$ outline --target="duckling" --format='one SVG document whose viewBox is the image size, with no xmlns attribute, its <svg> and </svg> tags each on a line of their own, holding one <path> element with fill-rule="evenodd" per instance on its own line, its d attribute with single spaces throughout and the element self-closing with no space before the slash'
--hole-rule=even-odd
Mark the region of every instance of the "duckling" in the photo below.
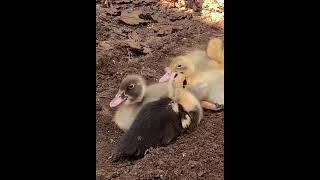
<svg viewBox="0 0 320 180">
<path fill-rule="evenodd" d="M 142 158 L 145 154 L 146 150 L 152 147 L 166 146 L 175 141 L 177 137 L 181 134 L 183 130 L 181 122 L 180 114 L 173 110 L 173 109 L 177 107 L 179 113 L 179 109 L 182 110 L 182 106 L 175 103 L 168 97 L 164 97 L 159 100 L 146 103 L 138 113 L 130 128 L 129 129 L 120 140 L 112 154 L 113 161 L 117 161 L 127 159 L 135 159 Z"/>
<path fill-rule="evenodd" d="M 119 128 L 123 130 L 123 131 L 127 131 L 136 117 L 142 106 L 147 103 L 158 100 L 162 97 L 166 96 L 167 92 L 167 83 L 158 83 L 147 86 L 145 81 L 143 77 L 138 75 L 132 74 L 134 75 L 129 75 L 124 78 L 121 83 L 118 92 L 115 96 L 110 103 L 110 107 L 113 108 L 120 106 L 115 113 L 113 120 Z"/>
<path fill-rule="evenodd" d="M 180 134 L 184 132 L 190 132 L 194 130 L 202 118 L 203 114 L 199 101 L 190 93 L 185 88 L 186 81 L 183 72 L 173 74 L 168 86 L 168 97 L 163 97 L 158 100 L 146 103 L 138 113 L 130 128 L 120 140 L 113 153 L 113 160 L 117 161 L 125 159 L 135 159 L 143 157 L 147 149 L 153 147 L 166 146 L 175 141 Z"/>
<path fill-rule="evenodd" d="M 159 79 L 159 82 L 167 82 L 170 78 L 170 73 L 176 71 L 174 70 L 181 68 L 186 70 L 184 71 L 189 71 L 189 74 L 195 73 L 202 70 L 222 69 L 224 69 L 224 43 L 223 39 L 217 38 L 212 38 L 208 43 L 206 51 L 198 50 L 193 51 L 190 53 L 173 58 L 170 63 L 169 67 L 166 67 L 165 70 L 166 73 Z"/>
<path fill-rule="evenodd" d="M 170 79 L 170 75 L 177 70 L 184 72 L 188 82 L 187 89 L 195 95 L 201 102 L 201 106 L 206 109 L 216 110 L 215 111 L 223 109 L 224 99 L 224 54 L 223 41 L 219 38 L 214 38 L 209 41 L 206 51 L 195 51 L 183 56 L 179 56 L 175 58 L 173 58 L 169 66 L 164 70 L 166 71 L 165 75 L 160 78 L 159 82 L 166 82 Z"/>
<path fill-rule="evenodd" d="M 182 106 L 182 110 L 179 110 L 179 108 L 174 108 L 174 111 L 180 113 L 182 126 L 183 129 L 187 129 L 190 132 L 194 131 L 194 130 L 200 122 L 203 117 L 203 110 L 198 99 L 196 98 L 194 94 L 193 94 L 187 90 L 186 86 L 188 83 L 184 72 L 180 71 L 181 72 L 177 71 L 178 72 L 172 73 L 169 83 L 168 90 L 169 96 L 173 101 Z"/>
<path fill-rule="evenodd" d="M 190 74 L 196 71 L 198 71 L 204 68 L 210 69 L 214 69 L 217 64 L 215 61 L 210 61 L 206 53 L 206 51 L 196 50 L 184 55 L 178 56 L 172 59 L 168 67 L 165 68 L 165 72 L 166 72 L 159 80 L 160 83 L 169 81 L 171 77 L 171 73 L 175 71 L 181 69 L 185 69 L 183 70 L 188 71 L 187 74 Z M 184 68 L 184 67 L 188 67 L 189 68 Z"/>
</svg>

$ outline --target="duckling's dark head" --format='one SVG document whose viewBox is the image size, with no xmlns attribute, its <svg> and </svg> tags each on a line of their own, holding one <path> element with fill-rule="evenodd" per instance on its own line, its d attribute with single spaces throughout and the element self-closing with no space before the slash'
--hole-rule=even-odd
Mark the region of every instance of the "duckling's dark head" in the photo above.
<svg viewBox="0 0 320 180">
<path fill-rule="evenodd" d="M 127 105 L 136 103 L 141 102 L 144 96 L 146 85 L 144 80 L 141 76 L 137 75 L 127 75 L 122 81 L 119 88 L 118 92 L 111 102 L 110 105 L 110 107 L 115 107 L 123 103 L 127 104 Z"/>
</svg>

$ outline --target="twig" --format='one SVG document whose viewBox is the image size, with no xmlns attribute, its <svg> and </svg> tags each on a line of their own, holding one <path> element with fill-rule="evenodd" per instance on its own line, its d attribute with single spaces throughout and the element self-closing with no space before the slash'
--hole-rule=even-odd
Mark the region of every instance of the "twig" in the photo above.
<svg viewBox="0 0 320 180">
<path fill-rule="evenodd" d="M 130 50 L 128 49 L 130 48 L 127 48 L 128 56 L 129 61 L 131 61 L 132 54 Z"/>
<path fill-rule="evenodd" d="M 127 36 L 118 32 L 113 31 L 113 33 L 114 33 L 121 36 L 125 37 Z"/>
<path fill-rule="evenodd" d="M 108 8 L 111 7 L 113 7 L 112 3 L 108 0 L 105 0 L 104 2 L 104 6 Z"/>
</svg>

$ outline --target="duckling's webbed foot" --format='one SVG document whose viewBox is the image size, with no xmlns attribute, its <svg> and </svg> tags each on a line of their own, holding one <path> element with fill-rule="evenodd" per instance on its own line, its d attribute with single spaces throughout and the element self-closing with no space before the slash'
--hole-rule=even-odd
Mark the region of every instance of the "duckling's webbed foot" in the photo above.
<svg viewBox="0 0 320 180">
<path fill-rule="evenodd" d="M 224 108 L 224 104 L 222 104 L 214 103 L 218 110 L 223 110 Z"/>
<path fill-rule="evenodd" d="M 224 105 L 216 103 L 212 103 L 205 101 L 201 101 L 201 107 L 205 109 L 216 111 L 222 110 L 224 109 Z"/>
</svg>

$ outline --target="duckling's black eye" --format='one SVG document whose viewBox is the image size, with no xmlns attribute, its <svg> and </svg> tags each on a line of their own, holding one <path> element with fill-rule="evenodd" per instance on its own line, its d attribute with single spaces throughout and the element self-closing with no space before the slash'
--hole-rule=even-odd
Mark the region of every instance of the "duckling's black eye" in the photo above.
<svg viewBox="0 0 320 180">
<path fill-rule="evenodd" d="M 183 65 L 178 65 L 177 68 L 181 68 L 182 66 Z"/>
<path fill-rule="evenodd" d="M 134 88 L 134 84 L 130 84 L 128 87 L 129 89 L 133 89 Z"/>
</svg>

